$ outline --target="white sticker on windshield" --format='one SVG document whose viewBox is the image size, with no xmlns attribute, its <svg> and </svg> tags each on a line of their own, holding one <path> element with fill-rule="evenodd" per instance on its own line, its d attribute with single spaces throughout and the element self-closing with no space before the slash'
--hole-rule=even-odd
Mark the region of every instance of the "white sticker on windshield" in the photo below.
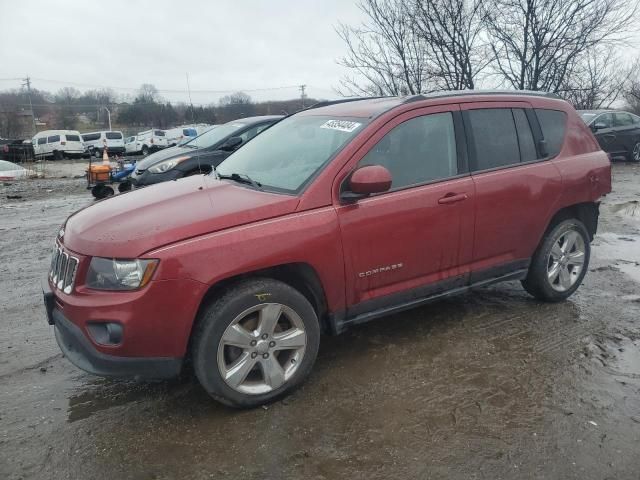
<svg viewBox="0 0 640 480">
<path fill-rule="evenodd" d="M 342 131 L 351 133 L 359 127 L 361 123 L 343 120 L 329 120 L 320 126 L 320 128 L 330 129 Z"/>
</svg>

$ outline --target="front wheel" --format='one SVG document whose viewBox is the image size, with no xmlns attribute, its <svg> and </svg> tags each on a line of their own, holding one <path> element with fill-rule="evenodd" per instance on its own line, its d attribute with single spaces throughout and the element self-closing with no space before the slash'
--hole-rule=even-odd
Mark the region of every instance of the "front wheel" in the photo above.
<svg viewBox="0 0 640 480">
<path fill-rule="evenodd" d="M 640 162 L 640 141 L 639 141 L 635 143 L 630 156 L 630 160 L 634 162 Z"/>
<path fill-rule="evenodd" d="M 590 257 L 590 240 L 589 235 L 583 223 L 576 219 L 569 219 L 559 223 L 546 234 L 532 260 L 527 277 L 522 283 L 527 292 L 539 299 L 544 301 L 555 302 L 564 300 L 574 293 L 581 283 L 587 271 Z"/>
<path fill-rule="evenodd" d="M 228 290 L 205 309 L 199 318 L 193 341 L 193 360 L 195 373 L 202 386 L 211 396 L 225 404 L 236 407 L 251 408 L 273 401 L 289 393 L 299 386 L 309 374 L 317 356 L 320 334 L 319 324 L 315 311 L 309 302 L 301 293 L 285 283 L 270 279 L 256 279 L 240 283 Z"/>
<path fill-rule="evenodd" d="M 143 145 L 141 152 L 143 156 L 147 156 L 149 153 L 149 148 L 145 145 L 144 147 Z"/>
</svg>

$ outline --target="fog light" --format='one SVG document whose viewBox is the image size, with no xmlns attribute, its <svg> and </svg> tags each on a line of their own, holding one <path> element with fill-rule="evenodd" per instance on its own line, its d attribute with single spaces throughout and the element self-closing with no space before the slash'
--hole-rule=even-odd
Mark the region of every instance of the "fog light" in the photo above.
<svg viewBox="0 0 640 480">
<path fill-rule="evenodd" d="M 93 340 L 97 343 L 103 345 L 117 345 L 122 342 L 123 328 L 120 324 L 112 322 L 107 322 L 103 323 L 91 323 L 87 325 L 87 329 Z"/>
</svg>

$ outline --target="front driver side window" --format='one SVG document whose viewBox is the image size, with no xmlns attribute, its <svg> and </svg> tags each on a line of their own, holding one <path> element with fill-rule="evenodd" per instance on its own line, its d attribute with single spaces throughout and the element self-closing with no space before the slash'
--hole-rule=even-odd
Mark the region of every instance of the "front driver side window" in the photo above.
<svg viewBox="0 0 640 480">
<path fill-rule="evenodd" d="M 373 165 L 381 165 L 388 169 L 392 177 L 392 191 L 413 185 L 421 184 L 454 176 L 458 174 L 455 134 L 452 112 L 444 112 L 417 117 L 406 121 L 397 126 L 385 135 L 360 161 L 358 166 Z"/>
<path fill-rule="evenodd" d="M 606 113 L 597 117 L 594 122 L 594 125 L 596 125 L 600 128 L 612 128 L 613 118 L 612 114 L 608 113 Z"/>
</svg>

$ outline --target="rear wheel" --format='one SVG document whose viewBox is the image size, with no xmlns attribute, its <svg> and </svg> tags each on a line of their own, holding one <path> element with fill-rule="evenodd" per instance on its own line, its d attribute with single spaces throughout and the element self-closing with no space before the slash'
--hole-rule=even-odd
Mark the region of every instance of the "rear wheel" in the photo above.
<svg viewBox="0 0 640 480">
<path fill-rule="evenodd" d="M 240 283 L 228 290 L 201 313 L 193 341 L 193 362 L 196 375 L 204 389 L 214 398 L 230 406 L 247 408 L 254 407 L 273 401 L 289 393 L 299 386 L 308 375 L 315 361 L 319 344 L 320 332 L 317 316 L 309 301 L 299 292 L 285 283 L 270 279 L 256 279 Z"/>
<path fill-rule="evenodd" d="M 149 148 L 145 145 L 144 145 L 141 152 L 143 156 L 147 156 L 149 153 Z"/>
<path fill-rule="evenodd" d="M 579 286 L 587 272 L 590 256 L 590 244 L 589 235 L 583 223 L 576 219 L 569 219 L 559 223 L 546 234 L 532 260 L 527 277 L 522 283 L 527 292 L 541 300 L 553 302 L 561 301 L 572 295 Z"/>
<path fill-rule="evenodd" d="M 63 152 L 59 151 L 54 151 L 54 159 L 57 160 L 62 160 L 64 159 L 64 155 Z"/>
</svg>

